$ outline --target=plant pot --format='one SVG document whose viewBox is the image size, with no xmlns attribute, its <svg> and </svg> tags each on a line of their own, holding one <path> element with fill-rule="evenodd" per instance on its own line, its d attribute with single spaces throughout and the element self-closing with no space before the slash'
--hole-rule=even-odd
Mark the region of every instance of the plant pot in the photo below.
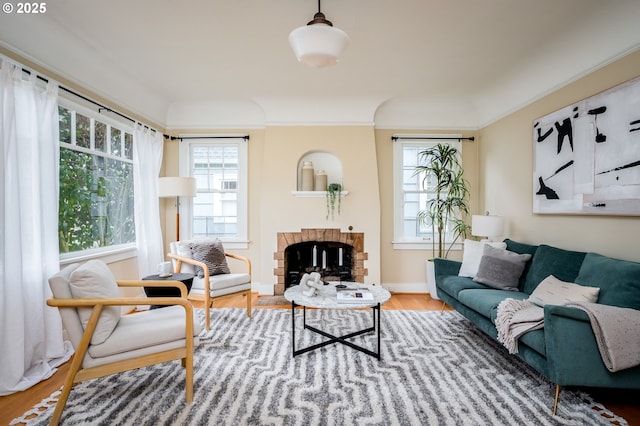
<svg viewBox="0 0 640 426">
<path fill-rule="evenodd" d="M 432 299 L 436 300 L 440 300 L 437 295 L 436 283 L 435 278 L 435 266 L 434 261 L 431 259 L 425 261 L 426 265 L 426 278 L 427 288 L 430 295 Z"/>
</svg>

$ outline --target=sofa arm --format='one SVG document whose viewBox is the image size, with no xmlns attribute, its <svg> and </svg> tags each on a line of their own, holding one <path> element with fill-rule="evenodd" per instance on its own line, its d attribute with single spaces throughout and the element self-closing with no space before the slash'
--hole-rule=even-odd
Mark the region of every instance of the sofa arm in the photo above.
<svg viewBox="0 0 640 426">
<path fill-rule="evenodd" d="M 458 275 L 462 262 L 441 258 L 433 258 L 436 284 L 440 283 L 443 276 Z"/>
<path fill-rule="evenodd" d="M 640 367 L 614 373 L 610 372 L 603 363 L 591 325 L 588 315 L 580 309 L 563 306 L 547 305 L 544 309 L 544 326 L 546 350 L 550 380 L 559 385 L 601 387 L 635 388 L 640 386 Z"/>
</svg>

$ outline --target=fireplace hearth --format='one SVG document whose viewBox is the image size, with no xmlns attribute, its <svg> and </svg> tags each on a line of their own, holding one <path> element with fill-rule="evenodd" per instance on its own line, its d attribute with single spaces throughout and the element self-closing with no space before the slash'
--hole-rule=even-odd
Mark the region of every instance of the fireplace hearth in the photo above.
<svg viewBox="0 0 640 426">
<path fill-rule="evenodd" d="M 276 282 L 274 292 L 277 296 L 283 294 L 285 289 L 292 285 L 296 285 L 305 273 L 316 272 L 320 273 L 324 281 L 347 281 L 364 282 L 367 271 L 364 267 L 364 262 L 369 257 L 364 251 L 364 233 L 342 232 L 338 229 L 328 229 L 316 228 L 314 229 L 303 229 L 299 232 L 282 232 L 277 234 L 277 252 L 273 255 L 278 264 L 274 271 Z"/>
</svg>

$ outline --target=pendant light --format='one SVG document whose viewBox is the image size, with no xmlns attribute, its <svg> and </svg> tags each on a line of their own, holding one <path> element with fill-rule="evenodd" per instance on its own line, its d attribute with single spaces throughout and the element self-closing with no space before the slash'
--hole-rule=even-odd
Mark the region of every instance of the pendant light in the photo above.
<svg viewBox="0 0 640 426">
<path fill-rule="evenodd" d="M 299 62 L 301 62 L 309 66 L 317 68 L 331 66 L 335 65 L 339 60 L 340 55 L 344 52 L 349 43 L 349 37 L 345 32 L 333 26 L 332 22 L 326 19 L 325 15 L 321 11 L 320 0 L 318 0 L 318 11 L 307 25 L 296 28 L 289 34 L 289 42 Z"/>
</svg>

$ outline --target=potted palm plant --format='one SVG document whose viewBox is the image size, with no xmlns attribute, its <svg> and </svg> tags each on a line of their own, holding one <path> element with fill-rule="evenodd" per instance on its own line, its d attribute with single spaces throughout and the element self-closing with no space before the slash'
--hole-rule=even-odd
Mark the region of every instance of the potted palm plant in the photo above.
<svg viewBox="0 0 640 426">
<path fill-rule="evenodd" d="M 434 257 L 446 258 L 454 244 L 461 238 L 465 238 L 470 232 L 470 227 L 467 222 L 469 211 L 468 197 L 469 193 L 467 183 L 463 176 L 463 171 L 459 159 L 457 149 L 447 144 L 438 144 L 419 153 L 419 164 L 415 169 L 414 173 L 421 176 L 423 186 L 430 185 L 433 189 L 433 197 L 427 200 L 426 208 L 418 212 L 418 220 L 423 224 L 431 227 L 433 236 L 432 243 L 432 252 Z M 427 283 L 431 296 L 435 299 L 435 280 L 432 261 L 427 261 Z M 447 242 L 446 237 L 447 233 L 451 233 L 451 239 Z"/>
</svg>

